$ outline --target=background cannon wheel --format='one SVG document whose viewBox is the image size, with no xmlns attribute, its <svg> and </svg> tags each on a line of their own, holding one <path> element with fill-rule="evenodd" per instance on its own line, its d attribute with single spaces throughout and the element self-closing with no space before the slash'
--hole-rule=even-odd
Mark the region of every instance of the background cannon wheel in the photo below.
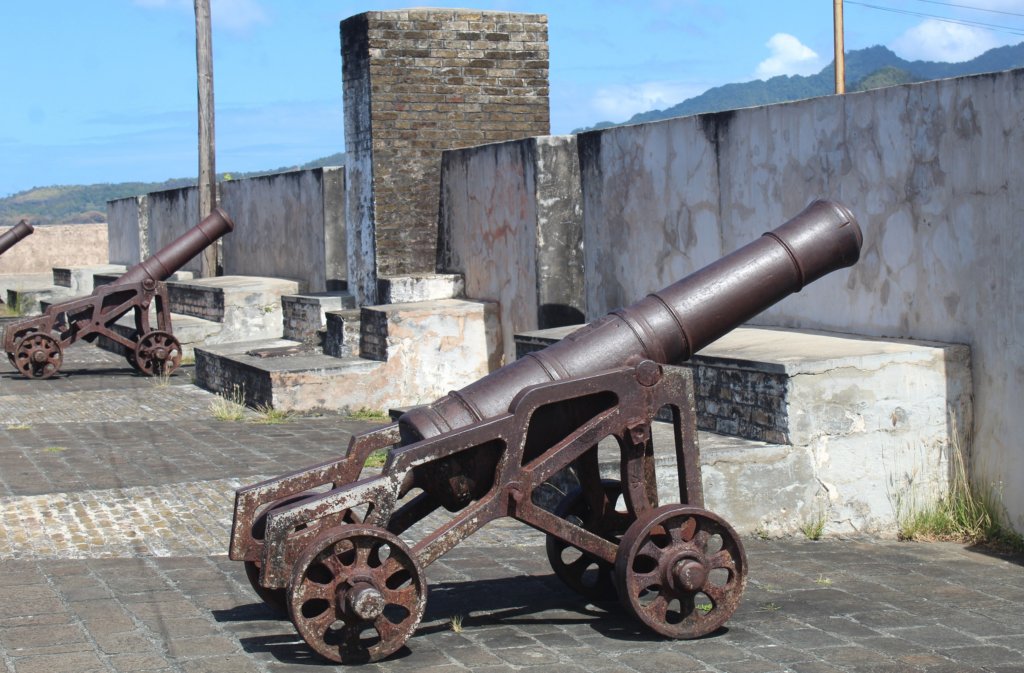
<svg viewBox="0 0 1024 673">
<path fill-rule="evenodd" d="M 346 664 L 378 661 L 397 651 L 412 634 L 423 616 L 426 599 L 426 580 L 419 565 L 403 542 L 383 529 L 359 525 L 344 525 L 326 530 L 305 550 L 295 565 L 289 592 L 289 612 L 296 629 L 313 650 L 329 660 Z"/>
<path fill-rule="evenodd" d="M 180 366 L 182 351 L 179 341 L 171 333 L 157 330 L 143 335 L 136 344 L 134 356 L 135 362 L 134 366 L 142 373 L 149 376 L 169 375 Z"/>
<path fill-rule="evenodd" d="M 573 590 L 589 600 L 599 602 L 615 600 L 617 596 L 614 580 L 614 566 L 588 553 L 578 549 L 565 540 L 549 534 L 546 538 L 546 550 L 549 562 L 557 577 Z M 554 514 L 606 539 L 617 543 L 628 528 L 632 520 L 624 505 L 617 507 L 622 491 L 620 482 L 616 480 L 601 480 L 607 509 L 602 512 L 594 512 L 582 489 L 578 487 L 569 492 L 556 507 Z"/>
<path fill-rule="evenodd" d="M 261 561 L 244 561 L 244 566 L 247 578 L 254 591 L 264 603 L 282 618 L 288 618 L 288 593 L 286 588 L 267 588 L 260 583 Z M 275 510 L 317 496 L 318 492 L 308 491 L 296 495 L 284 498 L 273 502 L 259 513 L 255 519 L 251 529 L 251 535 L 253 539 L 262 542 L 265 538 L 267 519 L 270 513 Z M 359 517 L 349 509 L 343 515 L 341 519 L 344 523 L 359 523 Z"/>
<path fill-rule="evenodd" d="M 60 369 L 63 359 L 62 348 L 59 341 L 44 333 L 35 332 L 27 334 L 17 341 L 13 355 L 9 357 L 14 365 L 21 373 L 30 378 L 46 379 L 52 376 Z"/>
<path fill-rule="evenodd" d="M 621 541 L 615 565 L 616 585 L 623 604 L 647 626 L 661 635 L 679 639 L 695 638 L 708 634 L 724 624 L 737 607 L 746 583 L 747 566 L 745 554 L 739 538 L 731 527 L 717 515 L 697 507 L 669 504 L 646 512 L 631 525 Z"/>
</svg>

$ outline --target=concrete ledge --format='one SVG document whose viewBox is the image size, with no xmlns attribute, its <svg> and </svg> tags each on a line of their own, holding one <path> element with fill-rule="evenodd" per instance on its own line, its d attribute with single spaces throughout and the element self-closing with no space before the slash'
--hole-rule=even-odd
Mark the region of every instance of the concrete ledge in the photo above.
<svg viewBox="0 0 1024 673">
<path fill-rule="evenodd" d="M 52 268 L 53 285 L 69 288 L 71 293 L 75 296 L 83 296 L 92 293 L 95 286 L 95 279 L 96 275 L 107 276 L 111 275 L 120 276 L 127 270 L 124 265 L 103 264 L 103 265 L 56 267 Z"/>
<path fill-rule="evenodd" d="M 215 340 L 220 343 L 267 338 L 280 338 L 283 333 L 283 315 L 281 298 L 286 295 L 293 295 L 302 292 L 299 281 L 251 276 L 222 276 L 188 281 L 171 281 L 167 283 L 171 311 L 176 314 L 188 315 L 223 324 Z"/>
<path fill-rule="evenodd" d="M 357 309 L 329 311 L 325 314 L 325 327 L 322 340 L 322 346 L 324 354 L 337 357 L 360 356 L 359 346 L 361 329 L 361 311 Z"/>
<path fill-rule="evenodd" d="M 465 292 L 463 275 L 459 274 L 412 274 L 407 276 L 380 277 L 377 282 L 378 290 L 377 301 L 382 304 L 391 304 L 430 301 L 445 299 L 462 298 Z"/>
</svg>

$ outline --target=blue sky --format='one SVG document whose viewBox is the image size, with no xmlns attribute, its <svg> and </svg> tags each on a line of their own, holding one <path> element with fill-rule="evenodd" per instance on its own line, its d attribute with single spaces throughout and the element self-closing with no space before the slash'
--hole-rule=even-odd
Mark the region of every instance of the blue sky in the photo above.
<svg viewBox="0 0 1024 673">
<path fill-rule="evenodd" d="M 321 0 L 212 0 L 218 171 L 252 171 L 294 165 L 344 150 L 339 21 L 359 12 L 427 5 L 547 13 L 549 22 L 552 133 L 560 134 L 604 120 L 622 121 L 639 111 L 666 107 L 718 85 L 773 76 L 815 73 L 832 60 L 832 0 L 549 0 L 462 0 L 452 3 Z M 0 4 L 0 60 L 4 97 L 0 104 L 0 197 L 36 186 L 188 177 L 197 174 L 194 16 L 192 0 L 8 0 Z M 1024 41 L 1024 0 L 845 0 L 846 48 L 853 49 L 882 44 L 908 59 L 964 61 L 992 47 Z M 1011 29 L 998 31 L 971 24 L 936 21 L 935 16 Z"/>
</svg>

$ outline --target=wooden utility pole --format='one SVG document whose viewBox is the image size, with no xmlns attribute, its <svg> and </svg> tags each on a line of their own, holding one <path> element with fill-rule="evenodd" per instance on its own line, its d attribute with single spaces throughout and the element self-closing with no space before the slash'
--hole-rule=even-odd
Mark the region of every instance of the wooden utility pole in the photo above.
<svg viewBox="0 0 1024 673">
<path fill-rule="evenodd" d="M 843 11 L 843 0 L 833 0 L 834 18 L 835 66 L 835 94 L 845 94 L 845 73 Z"/>
<path fill-rule="evenodd" d="M 212 54 L 212 35 L 210 5 L 210 0 L 195 0 L 197 77 L 198 91 L 199 193 L 199 218 L 205 218 L 216 206 L 216 188 L 213 81 Z M 214 244 L 206 247 L 202 254 L 202 277 L 212 277 L 217 275 L 218 246 Z"/>
</svg>

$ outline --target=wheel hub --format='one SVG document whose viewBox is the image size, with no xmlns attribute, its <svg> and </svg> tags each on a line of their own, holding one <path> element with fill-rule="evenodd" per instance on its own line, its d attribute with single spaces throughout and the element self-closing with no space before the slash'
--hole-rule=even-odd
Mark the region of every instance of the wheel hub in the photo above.
<svg viewBox="0 0 1024 673">
<path fill-rule="evenodd" d="M 677 590 L 685 592 L 695 592 L 701 589 L 706 583 L 708 571 L 704 563 L 695 558 L 684 558 L 674 563 L 671 570 L 670 579 Z"/>
<path fill-rule="evenodd" d="M 374 620 L 383 613 L 386 603 L 382 594 L 371 584 L 367 582 L 358 582 L 346 591 L 339 588 L 338 604 L 344 604 L 351 615 L 363 620 Z"/>
</svg>

